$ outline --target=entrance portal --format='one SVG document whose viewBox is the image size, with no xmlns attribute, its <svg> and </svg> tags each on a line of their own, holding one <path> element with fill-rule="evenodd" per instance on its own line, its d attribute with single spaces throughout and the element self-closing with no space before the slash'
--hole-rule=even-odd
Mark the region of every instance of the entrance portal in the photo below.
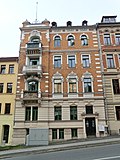
<svg viewBox="0 0 120 160">
<path fill-rule="evenodd" d="M 88 136 L 96 136 L 96 131 L 95 118 L 85 118 L 86 134 Z"/>
</svg>

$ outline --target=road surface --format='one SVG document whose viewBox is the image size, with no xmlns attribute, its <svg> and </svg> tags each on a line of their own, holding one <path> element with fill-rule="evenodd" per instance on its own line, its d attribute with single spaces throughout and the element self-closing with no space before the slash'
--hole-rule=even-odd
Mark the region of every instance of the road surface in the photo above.
<svg viewBox="0 0 120 160">
<path fill-rule="evenodd" d="M 17 157 L 13 156 L 15 157 L 8 158 L 4 158 L 4 160 L 120 160 L 120 144 L 114 144 L 112 145 L 99 146 L 80 149 L 75 149 L 63 151 L 52 152 L 48 153 L 37 154 L 32 153 L 17 155 Z"/>
</svg>

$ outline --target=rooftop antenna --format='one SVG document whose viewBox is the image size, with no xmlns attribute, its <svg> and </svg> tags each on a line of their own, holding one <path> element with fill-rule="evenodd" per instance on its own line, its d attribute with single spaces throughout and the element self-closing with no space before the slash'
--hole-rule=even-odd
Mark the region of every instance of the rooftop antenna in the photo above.
<svg viewBox="0 0 120 160">
<path fill-rule="evenodd" d="M 36 17 L 35 22 L 37 23 L 38 22 L 37 18 L 38 6 L 38 2 L 36 2 Z"/>
</svg>

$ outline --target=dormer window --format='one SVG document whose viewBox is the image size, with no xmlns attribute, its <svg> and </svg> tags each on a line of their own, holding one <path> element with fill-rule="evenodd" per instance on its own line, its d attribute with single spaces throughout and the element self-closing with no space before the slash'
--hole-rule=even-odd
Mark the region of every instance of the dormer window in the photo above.
<svg viewBox="0 0 120 160">
<path fill-rule="evenodd" d="M 69 35 L 67 41 L 68 39 L 68 46 L 74 46 L 75 44 L 73 35 Z"/>
<path fill-rule="evenodd" d="M 118 16 L 103 16 L 101 22 L 104 23 L 115 23 L 116 21 L 116 17 Z"/>
</svg>

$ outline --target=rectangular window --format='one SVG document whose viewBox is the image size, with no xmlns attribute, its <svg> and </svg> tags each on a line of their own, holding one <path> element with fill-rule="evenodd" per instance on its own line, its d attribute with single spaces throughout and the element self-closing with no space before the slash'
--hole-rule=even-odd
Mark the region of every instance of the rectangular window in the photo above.
<svg viewBox="0 0 120 160">
<path fill-rule="evenodd" d="M 120 34 L 116 34 L 115 37 L 115 41 L 116 45 L 120 45 Z"/>
<path fill-rule="evenodd" d="M 64 139 L 64 129 L 59 129 L 59 139 Z"/>
<path fill-rule="evenodd" d="M 77 106 L 70 106 L 70 120 L 77 120 Z"/>
<path fill-rule="evenodd" d="M 62 86 L 61 79 L 59 80 L 54 80 L 54 93 L 62 93 Z"/>
<path fill-rule="evenodd" d="M 113 89 L 114 94 L 120 94 L 119 81 L 119 79 L 112 79 Z"/>
<path fill-rule="evenodd" d="M 11 104 L 9 103 L 5 103 L 5 114 L 10 114 L 10 110 Z"/>
<path fill-rule="evenodd" d="M 52 129 L 52 139 L 57 139 L 57 129 Z"/>
<path fill-rule="evenodd" d="M 112 54 L 107 54 L 107 64 L 108 68 L 115 68 L 113 56 Z"/>
<path fill-rule="evenodd" d="M 75 55 L 71 56 L 68 56 L 68 65 L 70 68 L 75 67 Z"/>
<path fill-rule="evenodd" d="M 69 93 L 76 93 L 77 91 L 77 86 L 76 79 L 69 79 Z"/>
<path fill-rule="evenodd" d="M 84 92 L 87 93 L 92 92 L 92 89 L 91 78 L 84 78 Z"/>
<path fill-rule="evenodd" d="M 26 107 L 25 112 L 25 119 L 26 121 L 30 121 L 31 119 L 31 107 Z"/>
<path fill-rule="evenodd" d="M 54 68 L 60 68 L 61 66 L 61 56 L 54 56 Z"/>
<path fill-rule="evenodd" d="M 28 121 L 37 121 L 38 119 L 38 107 L 26 107 L 25 114 L 25 120 Z"/>
<path fill-rule="evenodd" d="M 72 128 L 71 130 L 71 134 L 72 138 L 78 137 L 77 136 L 77 128 Z"/>
<path fill-rule="evenodd" d="M 11 83 L 7 83 L 7 93 L 12 93 L 12 88 L 13 84 Z"/>
<path fill-rule="evenodd" d="M 5 84 L 1 83 L 0 84 L 0 93 L 3 93 L 3 85 Z"/>
<path fill-rule="evenodd" d="M 14 72 L 14 65 L 9 65 L 9 74 L 13 74 Z"/>
<path fill-rule="evenodd" d="M 54 116 L 55 120 L 61 120 L 62 118 L 61 111 L 61 107 L 54 107 Z"/>
<path fill-rule="evenodd" d="M 116 106 L 115 109 L 116 107 L 116 116 L 117 120 L 120 120 L 120 106 Z"/>
<path fill-rule="evenodd" d="M 32 107 L 32 121 L 37 121 L 38 119 L 38 107 Z"/>
<path fill-rule="evenodd" d="M 1 113 L 1 108 L 2 104 L 0 102 L 0 115 Z"/>
<path fill-rule="evenodd" d="M 86 106 L 86 114 L 93 114 L 93 106 Z"/>
<path fill-rule="evenodd" d="M 5 74 L 6 70 L 6 65 L 1 65 L 1 74 Z"/>
<path fill-rule="evenodd" d="M 82 55 L 82 59 L 83 67 L 85 68 L 90 67 L 90 64 L 89 55 Z"/>
<path fill-rule="evenodd" d="M 110 34 L 104 34 L 104 45 L 111 45 Z"/>
<path fill-rule="evenodd" d="M 30 59 L 30 66 L 34 66 L 39 64 L 39 59 L 37 58 L 35 59 Z"/>
</svg>

